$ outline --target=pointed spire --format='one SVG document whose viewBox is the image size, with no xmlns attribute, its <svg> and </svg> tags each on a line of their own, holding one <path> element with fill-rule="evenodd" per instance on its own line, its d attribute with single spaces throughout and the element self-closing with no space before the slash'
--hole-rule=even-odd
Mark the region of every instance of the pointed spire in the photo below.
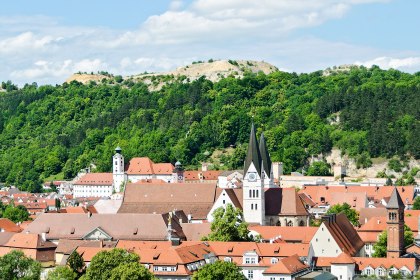
<svg viewBox="0 0 420 280">
<path fill-rule="evenodd" d="M 402 200 L 396 187 L 394 187 L 394 188 L 388 203 L 386 207 L 388 209 L 394 209 L 405 208 L 405 206 Z"/>
<path fill-rule="evenodd" d="M 256 138 L 255 127 L 253 123 L 252 124 L 249 142 L 248 147 L 247 156 L 245 160 L 244 171 L 244 173 L 246 173 L 252 163 L 253 163 L 259 175 L 261 175 L 261 158 L 260 151 L 258 145 L 257 139 Z"/>
<path fill-rule="evenodd" d="M 263 168 L 267 176 L 270 177 L 271 175 L 271 170 L 272 164 L 268 151 L 266 144 L 265 137 L 264 139 L 264 134 L 262 133 L 260 138 L 259 147 L 260 152 L 262 159 Z"/>
</svg>

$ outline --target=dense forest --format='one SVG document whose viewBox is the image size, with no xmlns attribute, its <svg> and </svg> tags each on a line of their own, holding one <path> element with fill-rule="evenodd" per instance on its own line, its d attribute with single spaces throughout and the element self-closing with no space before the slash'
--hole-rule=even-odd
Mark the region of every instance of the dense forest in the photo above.
<svg viewBox="0 0 420 280">
<path fill-rule="evenodd" d="M 372 157 L 420 158 L 420 73 L 409 74 L 393 70 L 383 70 L 376 68 L 353 67 L 348 71 L 333 72 L 324 76 L 322 71 L 306 74 L 275 72 L 268 75 L 248 73 L 242 78 L 226 77 L 214 83 L 204 77 L 191 82 L 185 77 L 164 77 L 166 84 L 158 91 L 149 91 L 147 86 L 140 82 L 111 78 L 105 82 L 84 85 L 75 81 L 54 86 L 38 86 L 33 84 L 18 88 L 9 82 L 1 84 L 4 90 L 0 92 L 0 182 L 16 185 L 25 190 L 37 191 L 43 180 L 54 174 L 60 174 L 65 178 L 72 178 L 81 169 L 92 163 L 96 165 L 96 170 L 110 172 L 112 155 L 116 146 L 120 145 L 127 160 L 136 156 L 148 156 L 155 162 L 174 162 L 178 160 L 192 168 L 209 159 L 215 149 L 235 147 L 234 154 L 222 155 L 223 168 L 242 168 L 251 122 L 255 123 L 259 133 L 264 131 L 273 161 L 284 161 L 286 174 L 306 166 L 308 157 L 328 153 L 334 145 L 361 163 Z"/>
</svg>

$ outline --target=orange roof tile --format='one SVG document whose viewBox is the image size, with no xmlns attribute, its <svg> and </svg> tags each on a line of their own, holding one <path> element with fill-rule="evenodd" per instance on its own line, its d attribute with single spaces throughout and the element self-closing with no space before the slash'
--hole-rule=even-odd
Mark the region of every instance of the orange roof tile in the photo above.
<svg viewBox="0 0 420 280">
<path fill-rule="evenodd" d="M 3 230 L 7 232 L 15 232 L 17 233 L 22 231 L 23 229 L 19 226 L 17 225 L 13 222 L 6 218 L 0 218 L 0 232 Z"/>
<path fill-rule="evenodd" d="M 334 260 L 330 263 L 335 264 L 350 264 L 355 263 L 354 259 L 351 256 L 344 252 L 342 252 L 338 257 L 334 258 Z"/>
<path fill-rule="evenodd" d="M 361 226 L 358 230 L 358 232 L 363 232 L 367 231 L 376 232 L 381 232 L 385 230 L 387 226 L 386 221 L 387 223 L 387 217 L 372 217 L 368 222 Z M 412 231 L 417 233 L 418 231 L 418 217 L 416 216 L 408 216 L 410 217 L 405 216 L 404 219 L 405 223 Z"/>
<path fill-rule="evenodd" d="M 383 186 L 379 187 L 375 186 L 305 186 L 298 192 L 307 194 L 313 201 L 319 205 L 323 204 L 321 198 L 325 199 L 325 202 L 331 205 L 332 195 L 334 193 L 352 193 L 357 192 L 362 193 L 366 193 L 367 197 L 371 200 L 379 201 L 384 198 L 391 196 L 394 186 Z M 412 204 L 414 196 L 414 186 L 399 186 L 397 188 L 404 204 Z"/>
<path fill-rule="evenodd" d="M 134 174 L 150 175 L 154 174 L 161 175 L 172 174 L 173 172 L 174 166 L 170 163 L 154 163 L 150 158 L 146 157 L 139 157 L 137 158 L 132 158 L 128 164 L 126 168 L 127 174 L 133 175 Z"/>
<path fill-rule="evenodd" d="M 190 171 L 185 171 L 184 173 L 184 177 L 185 181 L 189 181 L 208 180 L 217 180 L 219 175 L 223 172 L 218 170 L 204 171 L 200 171 L 192 170 Z"/>
<path fill-rule="evenodd" d="M 269 226 L 265 226 L 258 225 L 254 226 L 250 226 L 249 229 L 254 231 L 260 234 L 264 240 L 274 239 L 278 237 L 282 240 L 288 242 L 292 242 L 309 243 L 314 235 L 318 229 L 318 227 L 289 227 Z"/>
<path fill-rule="evenodd" d="M 270 267 L 264 271 L 264 274 L 293 274 L 309 268 L 310 267 L 306 265 L 301 262 L 298 256 L 299 255 L 292 255 L 292 256 L 282 259 L 276 264 Z"/>
<path fill-rule="evenodd" d="M 406 267 L 411 271 L 414 271 L 415 267 L 415 259 L 413 258 L 379 258 L 357 257 L 353 257 L 359 270 L 362 270 L 369 266 L 373 268 L 381 267 L 381 266 L 387 269 L 394 267 L 398 269 L 400 269 L 405 266 Z"/>
<path fill-rule="evenodd" d="M 77 181 L 74 185 L 102 185 L 109 186 L 113 184 L 113 177 L 112 173 L 88 173 L 85 175 Z"/>
</svg>

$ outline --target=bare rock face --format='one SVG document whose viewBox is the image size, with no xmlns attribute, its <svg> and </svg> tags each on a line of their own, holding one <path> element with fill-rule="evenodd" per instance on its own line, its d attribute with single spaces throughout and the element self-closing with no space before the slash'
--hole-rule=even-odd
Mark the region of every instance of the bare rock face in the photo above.
<svg viewBox="0 0 420 280">
<path fill-rule="evenodd" d="M 98 74 L 73 74 L 73 75 L 69 77 L 66 81 L 68 83 L 70 83 L 72 81 L 77 81 L 81 83 L 86 84 L 90 82 L 91 81 L 100 82 L 104 79 L 110 78 L 106 76 Z"/>
<path fill-rule="evenodd" d="M 189 65 L 179 67 L 173 71 L 157 73 L 136 75 L 129 77 L 135 80 L 141 81 L 149 85 L 149 89 L 154 90 L 160 89 L 165 82 L 161 82 L 157 77 L 172 76 L 175 78 L 184 76 L 190 81 L 196 80 L 203 76 L 207 79 L 215 82 L 223 78 L 231 75 L 237 78 L 242 78 L 245 72 L 250 72 L 257 73 L 261 71 L 267 74 L 278 70 L 276 67 L 266 62 L 261 61 L 239 60 L 215 60 L 217 61 L 201 62 L 195 62 Z"/>
</svg>

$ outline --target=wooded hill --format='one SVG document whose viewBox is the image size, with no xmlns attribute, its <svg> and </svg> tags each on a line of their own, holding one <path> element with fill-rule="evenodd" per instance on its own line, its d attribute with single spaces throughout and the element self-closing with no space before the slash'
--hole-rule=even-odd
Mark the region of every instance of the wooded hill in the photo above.
<svg viewBox="0 0 420 280">
<path fill-rule="evenodd" d="M 334 145 L 350 156 L 357 159 L 361 166 L 367 165 L 370 157 L 391 157 L 397 155 L 403 159 L 409 157 L 420 159 L 420 73 L 408 74 L 393 70 L 384 71 L 376 67 L 370 69 L 355 67 L 347 71 L 325 73 L 321 71 L 308 74 L 287 73 L 278 71 L 268 74 L 245 73 L 243 78 L 226 77 L 217 82 L 208 81 L 204 77 L 191 82 L 185 77 L 162 77 L 167 84 L 158 91 L 150 92 L 145 84 L 110 77 L 107 81 L 84 84 L 75 81 L 55 86 L 26 85 L 19 90 L 9 82 L 2 85 L 6 91 L 0 92 L 0 182 L 17 185 L 22 189 L 36 191 L 43 180 L 53 174 L 61 174 L 66 178 L 71 178 L 82 168 L 95 164 L 98 171 L 111 172 L 111 158 L 117 145 L 121 146 L 127 161 L 134 156 L 148 156 L 155 162 L 174 162 L 178 160 L 191 167 L 200 165 L 201 161 L 207 161 L 215 149 L 235 147 L 235 153 L 220 157 L 224 168 L 242 168 L 251 122 L 255 123 L 259 133 L 264 131 L 272 160 L 285 162 L 285 173 L 297 170 L 307 165 L 307 158 L 313 155 L 327 154 Z"/>
</svg>

